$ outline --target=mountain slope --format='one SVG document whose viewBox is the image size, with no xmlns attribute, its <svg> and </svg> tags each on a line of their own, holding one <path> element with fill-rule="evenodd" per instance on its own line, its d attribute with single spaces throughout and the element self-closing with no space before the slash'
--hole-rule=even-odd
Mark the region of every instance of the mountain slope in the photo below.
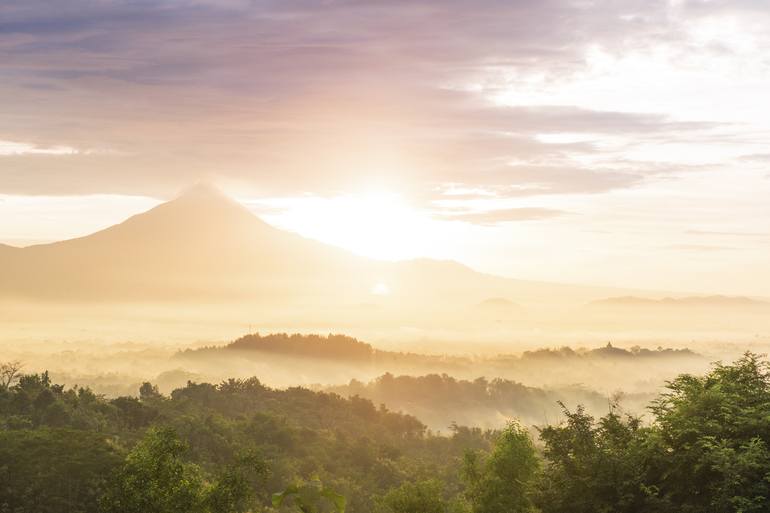
<svg viewBox="0 0 770 513">
<path fill-rule="evenodd" d="M 242 206 L 209 187 L 198 186 L 179 197 L 109 228 L 81 238 L 23 248 L 0 247 L 0 297 L 55 300 L 142 301 L 194 300 L 315 305 L 356 305 L 372 301 L 372 289 L 379 283 L 386 283 L 390 296 L 374 298 L 378 303 L 401 309 L 418 308 L 423 311 L 452 305 L 456 308 L 469 308 L 490 297 L 510 297 L 525 304 L 547 299 L 550 303 L 575 296 L 587 300 L 597 299 L 615 290 L 512 280 L 478 273 L 458 263 L 423 259 L 393 263 L 367 259 L 268 225 Z"/>
<path fill-rule="evenodd" d="M 196 296 L 236 296 L 257 291 L 287 287 L 291 282 L 314 274 L 318 275 L 355 263 L 345 252 L 271 227 L 240 205 L 208 187 L 195 187 L 182 196 L 106 229 L 84 237 L 48 244 L 37 245 L 0 253 L 3 260 L 0 274 L 2 295 L 58 299 L 166 299 Z"/>
<path fill-rule="evenodd" d="M 760 300 L 742 296 L 731 296 L 713 295 L 708 296 L 666 297 L 659 299 L 654 299 L 645 297 L 631 296 L 614 297 L 593 301 L 589 306 L 602 307 L 619 307 L 652 308 L 662 307 L 669 308 L 738 308 L 761 307 L 770 307 L 770 303 Z"/>
<path fill-rule="evenodd" d="M 426 347 L 441 339 L 439 350 L 446 351 L 449 337 L 461 351 L 468 351 L 467 340 L 487 340 L 507 344 L 516 339 L 552 341 L 554 335 L 595 339 L 625 333 L 678 333 L 689 340 L 693 332 L 717 332 L 733 338 L 734 333 L 765 333 L 769 327 L 765 309 L 743 301 L 712 298 L 706 302 L 722 311 L 713 316 L 714 308 L 692 308 L 700 315 L 681 315 L 681 308 L 648 308 L 644 301 L 631 300 L 629 308 L 608 308 L 606 304 L 586 304 L 611 297 L 634 296 L 664 297 L 661 293 L 516 280 L 480 273 L 456 262 L 421 259 L 399 262 L 376 261 L 269 226 L 242 206 L 209 187 L 196 187 L 182 196 L 104 230 L 81 238 L 21 248 L 0 245 L 0 338 L 55 336 L 98 337 L 156 337 L 159 333 L 183 337 L 225 336 L 253 324 L 264 329 L 320 332 L 342 330 L 371 339 L 422 340 Z"/>
</svg>

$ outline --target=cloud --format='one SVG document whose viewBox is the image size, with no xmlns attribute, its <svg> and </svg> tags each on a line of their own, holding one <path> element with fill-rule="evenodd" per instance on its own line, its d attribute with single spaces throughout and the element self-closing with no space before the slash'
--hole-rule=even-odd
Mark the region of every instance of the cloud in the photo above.
<svg viewBox="0 0 770 513">
<path fill-rule="evenodd" d="M 742 162 L 753 164 L 770 164 L 770 153 L 758 153 L 754 154 L 750 154 L 741 156 L 738 160 Z"/>
<path fill-rule="evenodd" d="M 30 143 L 8 141 L 0 140 L 0 157 L 7 156 L 38 155 L 75 155 L 80 151 L 72 147 L 59 145 L 47 147 L 40 147 Z"/>
<path fill-rule="evenodd" d="M 713 245 L 691 244 L 678 244 L 666 246 L 666 249 L 669 249 L 677 251 L 698 252 L 715 252 L 737 250 L 742 249 L 736 247 Z"/>
<path fill-rule="evenodd" d="M 726 237 L 766 238 L 770 237 L 770 233 L 758 232 L 721 231 L 701 230 L 688 230 L 684 233 L 695 235 Z"/>
<path fill-rule="evenodd" d="M 667 0 L 640 0 L 581 2 L 546 0 L 539 2 L 486 0 L 449 2 L 346 0 L 324 2 L 171 0 L 167 2 L 10 0 L 0 4 L 0 57 L 4 61 L 2 139 L 39 142 L 37 148 L 110 148 L 113 153 L 67 155 L 20 153 L 4 157 L 0 190 L 22 194 L 64 194 L 109 192 L 167 195 L 201 178 L 234 183 L 256 195 L 288 195 L 303 191 L 329 195 L 379 182 L 412 189 L 415 196 L 434 197 L 431 192 L 450 182 L 485 188 L 509 196 L 603 192 L 635 186 L 651 177 L 682 172 L 682 166 L 653 171 L 648 163 L 623 162 L 623 148 L 603 148 L 603 138 L 622 137 L 627 143 L 704 138 L 717 124 L 676 120 L 666 114 L 590 109 L 569 105 L 504 106 L 491 100 L 496 88 L 509 86 L 506 76 L 540 77 L 544 84 L 555 84 L 586 71 L 586 49 L 595 44 L 617 54 L 662 41 L 685 45 L 684 36 Z M 540 134 L 566 133 L 588 134 L 583 142 L 553 145 L 537 139 Z"/>
<path fill-rule="evenodd" d="M 504 223 L 547 219 L 565 214 L 564 212 L 554 209 L 530 207 L 519 207 L 493 210 L 462 212 L 442 212 L 436 215 L 437 218 L 449 221 L 457 221 L 486 226 L 492 226 Z"/>
</svg>

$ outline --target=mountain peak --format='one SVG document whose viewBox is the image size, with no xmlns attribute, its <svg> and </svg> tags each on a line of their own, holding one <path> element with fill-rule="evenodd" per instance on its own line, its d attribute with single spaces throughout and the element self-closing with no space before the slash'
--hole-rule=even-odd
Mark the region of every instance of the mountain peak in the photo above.
<svg viewBox="0 0 770 513">
<path fill-rule="evenodd" d="M 244 206 L 228 196 L 215 186 L 205 183 L 199 183 L 186 189 L 174 199 L 160 204 L 147 211 L 133 216 L 120 223 L 85 237 L 60 242 L 55 244 L 92 244 L 97 241 L 112 247 L 149 246 L 151 240 L 153 244 L 182 247 L 206 247 L 215 248 L 229 245 L 235 246 L 247 238 L 262 237 L 267 233 L 272 234 L 277 231 L 262 221 Z"/>
<path fill-rule="evenodd" d="M 206 182 L 200 182 L 185 189 L 174 199 L 160 205 L 152 210 L 167 212 L 175 211 L 192 219 L 204 216 L 219 216 L 221 221 L 226 220 L 220 216 L 229 217 L 246 218 L 251 222 L 260 221 L 246 207 L 228 195 L 216 186 Z"/>
<path fill-rule="evenodd" d="M 229 201 L 234 201 L 228 196 L 217 186 L 209 182 L 198 182 L 182 190 L 177 199 L 187 198 L 190 199 L 225 199 Z"/>
</svg>

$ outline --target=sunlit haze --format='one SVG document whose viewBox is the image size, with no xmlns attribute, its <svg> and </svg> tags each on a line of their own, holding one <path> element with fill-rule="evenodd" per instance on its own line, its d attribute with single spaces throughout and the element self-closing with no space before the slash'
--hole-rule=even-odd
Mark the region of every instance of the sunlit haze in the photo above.
<svg viewBox="0 0 770 513">
<path fill-rule="evenodd" d="M 770 295 L 770 214 L 767 146 L 770 136 L 768 11 L 758 2 L 684 2 L 533 2 L 486 9 L 474 4 L 457 4 L 458 14 L 437 4 L 408 3 L 385 11 L 377 3 L 320 7 L 275 3 L 256 8 L 245 2 L 178 2 L 150 8 L 115 2 L 58 5 L 55 15 L 38 3 L 12 2 L 2 6 L 3 104 L 0 132 L 0 242 L 18 246 L 85 235 L 170 198 L 197 181 L 213 182 L 272 224 L 377 259 L 427 257 L 456 260 L 484 272 L 520 278 L 678 291 Z M 328 31 L 330 24 L 357 27 L 349 32 Z M 460 28 L 451 21 L 455 15 L 471 19 Z"/>
</svg>

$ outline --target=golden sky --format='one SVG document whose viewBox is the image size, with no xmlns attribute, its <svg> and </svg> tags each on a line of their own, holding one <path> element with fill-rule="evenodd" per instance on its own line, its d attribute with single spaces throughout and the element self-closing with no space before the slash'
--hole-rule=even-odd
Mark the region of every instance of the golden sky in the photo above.
<svg viewBox="0 0 770 513">
<path fill-rule="evenodd" d="M 457 260 L 486 272 L 531 279 L 673 290 L 770 296 L 770 100 L 770 8 L 764 0 L 478 1 L 326 1 L 170 0 L 166 2 L 8 0 L 0 6 L 0 242 L 20 245 L 84 235 L 146 209 L 200 180 L 213 182 L 271 223 L 375 258 L 398 259 L 425 256 Z"/>
</svg>

